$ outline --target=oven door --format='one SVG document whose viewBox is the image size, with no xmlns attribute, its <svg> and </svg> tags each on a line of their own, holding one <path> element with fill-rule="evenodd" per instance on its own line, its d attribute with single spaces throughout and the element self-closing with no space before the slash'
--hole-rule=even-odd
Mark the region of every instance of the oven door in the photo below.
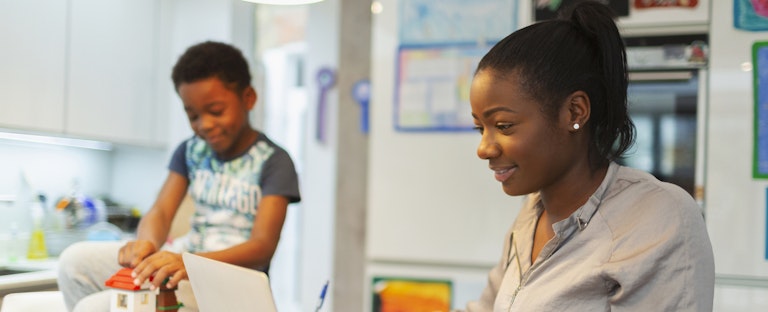
<svg viewBox="0 0 768 312">
<path fill-rule="evenodd" d="M 702 206 L 703 204 L 704 166 L 704 155 L 706 104 L 706 69 L 695 69 L 642 71 L 631 71 L 629 77 L 628 97 L 629 113 L 637 129 L 636 143 L 618 163 L 648 171 L 659 179 L 676 184 L 690 193 Z"/>
</svg>

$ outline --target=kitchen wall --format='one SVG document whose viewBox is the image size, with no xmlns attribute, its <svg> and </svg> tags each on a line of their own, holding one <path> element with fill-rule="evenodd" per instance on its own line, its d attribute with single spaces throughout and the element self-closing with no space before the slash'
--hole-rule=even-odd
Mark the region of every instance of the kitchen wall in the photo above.
<svg viewBox="0 0 768 312">
<path fill-rule="evenodd" d="M 0 140 L 0 189 L 0 213 L 3 217 L 0 221 L 0 242 L 12 236 L 14 228 L 24 237 L 29 234 L 31 223 L 31 214 L 29 209 L 23 209 L 21 202 L 10 202 L 17 199 L 23 186 L 22 173 L 26 178 L 31 192 L 44 194 L 48 199 L 46 208 L 52 209 L 61 197 L 68 196 L 74 191 L 93 197 L 107 197 L 126 207 L 134 207 L 143 212 L 147 210 L 154 200 L 165 172 L 165 158 L 164 151 L 160 149 L 114 146 L 112 150 L 102 150 L 7 140 Z M 5 260 L 4 256 L 0 256 L 0 261 Z"/>
<path fill-rule="evenodd" d="M 69 194 L 72 188 L 73 182 L 77 181 L 80 191 L 87 194 L 100 195 L 109 194 L 111 186 L 111 169 L 113 162 L 113 153 L 109 151 L 96 150 L 36 143 L 22 142 L 7 140 L 0 140 L 0 173 L 0 195 L 16 195 L 19 191 L 20 186 L 21 174 L 25 173 L 33 190 L 42 192 L 53 201 L 64 195 Z"/>
<path fill-rule="evenodd" d="M 734 1 L 712 1 L 712 12 L 710 38 L 711 55 L 709 81 L 709 124 L 706 151 L 706 180 L 705 199 L 707 223 L 714 248 L 716 269 L 719 287 L 716 292 L 716 311 L 765 311 L 768 307 L 765 295 L 768 290 L 768 274 L 766 212 L 768 208 L 767 198 L 768 180 L 752 178 L 754 100 L 753 95 L 752 44 L 758 41 L 765 41 L 768 37 L 766 32 L 753 32 L 734 28 Z"/>
<path fill-rule="evenodd" d="M 709 138 L 707 148 L 707 180 L 706 199 L 708 223 L 714 243 L 718 274 L 758 276 L 768 279 L 768 262 L 766 258 L 766 191 L 768 181 L 752 179 L 753 124 L 754 102 L 753 98 L 752 48 L 754 42 L 767 40 L 766 33 L 738 30 L 733 27 L 733 2 L 715 1 L 712 11 L 720 13 L 712 15 L 710 78 Z"/>
<path fill-rule="evenodd" d="M 164 149 L 130 146 L 116 146 L 112 154 L 112 166 L 110 172 L 110 196 L 119 203 L 138 208 L 141 212 L 146 212 L 152 205 L 168 172 L 167 167 L 169 160 L 168 150 Z"/>
</svg>

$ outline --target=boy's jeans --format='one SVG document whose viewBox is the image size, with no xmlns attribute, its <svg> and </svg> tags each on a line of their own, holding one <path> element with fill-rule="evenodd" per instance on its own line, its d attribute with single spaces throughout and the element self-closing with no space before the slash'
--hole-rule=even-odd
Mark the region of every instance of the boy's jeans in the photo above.
<svg viewBox="0 0 768 312">
<path fill-rule="evenodd" d="M 65 249 L 59 257 L 58 280 L 58 288 L 62 292 L 68 311 L 86 311 L 91 312 L 102 311 L 109 312 L 111 291 L 103 283 L 121 268 L 117 261 L 118 251 L 126 242 L 108 242 L 86 241 L 76 243 Z M 185 305 L 180 311 L 197 311 L 196 303 L 188 280 L 182 280 L 176 293 L 177 299 Z"/>
</svg>

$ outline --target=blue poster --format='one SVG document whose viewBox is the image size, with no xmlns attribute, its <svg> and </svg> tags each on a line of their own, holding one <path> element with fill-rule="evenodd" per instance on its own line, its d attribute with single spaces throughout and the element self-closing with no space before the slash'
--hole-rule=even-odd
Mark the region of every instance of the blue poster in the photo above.
<svg viewBox="0 0 768 312">
<path fill-rule="evenodd" d="M 754 122 L 753 173 L 753 178 L 759 178 L 768 179 L 768 42 L 755 42 L 753 46 L 754 103 Z"/>
<path fill-rule="evenodd" d="M 764 0 L 734 0 L 734 28 L 750 31 L 759 31 L 768 30 L 768 1 Z"/>
<path fill-rule="evenodd" d="M 397 82 L 395 93 L 395 108 L 394 115 L 395 129 L 399 131 L 472 131 L 474 126 L 469 99 L 469 91 L 474 72 L 478 63 L 489 47 L 468 44 L 463 46 L 459 45 L 451 45 L 401 46 L 398 53 Z"/>
<path fill-rule="evenodd" d="M 397 71 L 394 110 L 394 128 L 399 131 L 471 131 L 474 127 L 469 100 L 469 87 L 478 62 L 491 46 L 517 29 L 517 0 L 401 0 L 399 19 L 399 46 L 397 58 Z"/>
<path fill-rule="evenodd" d="M 497 41 L 516 30 L 517 0 L 401 0 L 400 5 L 399 39 L 401 45 L 417 45 L 430 44 L 475 43 L 481 41 Z"/>
</svg>

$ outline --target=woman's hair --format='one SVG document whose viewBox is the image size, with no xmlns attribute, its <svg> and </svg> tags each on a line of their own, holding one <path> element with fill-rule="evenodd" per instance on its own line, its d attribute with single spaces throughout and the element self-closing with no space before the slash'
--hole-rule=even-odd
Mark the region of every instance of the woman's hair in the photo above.
<svg viewBox="0 0 768 312">
<path fill-rule="evenodd" d="M 216 77 L 222 81 L 226 87 L 239 94 L 247 87 L 251 85 L 251 76 L 247 62 L 239 49 L 228 44 L 218 42 L 206 41 L 190 47 L 182 54 L 173 68 L 172 73 L 172 78 L 176 91 L 182 83 L 190 83 L 209 78 Z"/>
<path fill-rule="evenodd" d="M 576 4 L 556 19 L 539 22 L 514 32 L 496 44 L 481 60 L 476 72 L 486 70 L 502 79 L 514 74 L 518 75 L 522 88 L 542 105 L 542 111 L 554 121 L 560 106 L 567 96 L 578 90 L 586 92 L 591 102 L 591 114 L 586 126 L 590 135 L 589 159 L 592 166 L 619 158 L 633 143 L 635 136 L 635 128 L 627 113 L 627 68 L 625 47 L 614 20 L 614 14 L 607 6 L 593 1 L 584 1 Z"/>
</svg>

